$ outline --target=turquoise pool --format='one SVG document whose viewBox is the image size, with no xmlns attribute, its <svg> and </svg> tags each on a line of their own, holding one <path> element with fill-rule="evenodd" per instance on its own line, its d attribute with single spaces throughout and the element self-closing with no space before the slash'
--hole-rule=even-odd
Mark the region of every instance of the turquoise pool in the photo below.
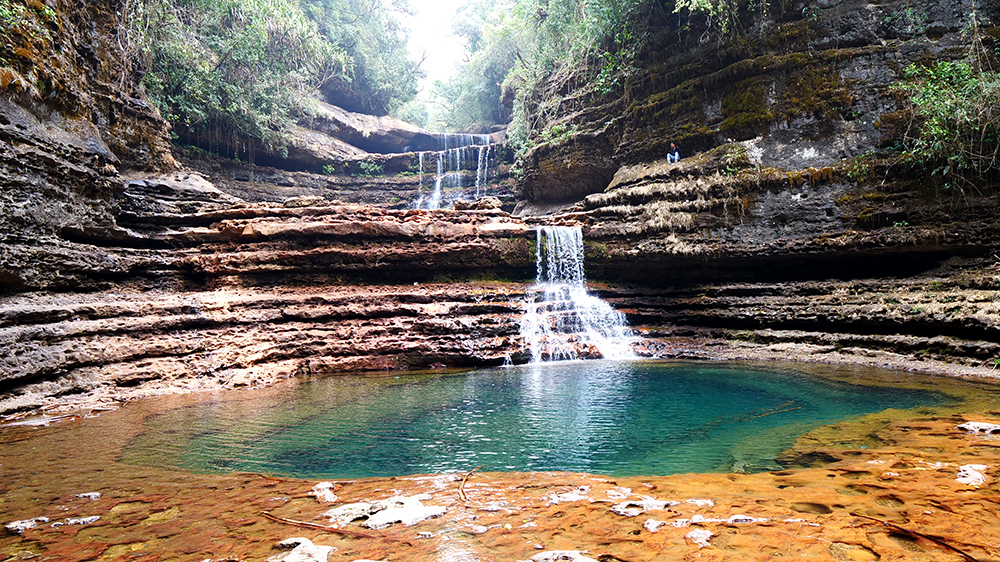
<svg viewBox="0 0 1000 562">
<path fill-rule="evenodd" d="M 482 466 L 484 471 L 569 471 L 616 475 L 662 475 L 691 472 L 770 470 L 780 468 L 774 458 L 803 433 L 818 426 L 892 408 L 901 409 L 942 404 L 950 398 L 938 392 L 893 386 L 859 377 L 833 380 L 792 370 L 717 364 L 588 361 L 521 366 L 452 374 L 328 377 L 274 391 L 261 391 L 247 399 L 201 403 L 147 418 L 144 432 L 123 451 L 123 462 L 206 472 L 244 471 L 312 478 L 349 478 L 466 471 Z"/>
</svg>

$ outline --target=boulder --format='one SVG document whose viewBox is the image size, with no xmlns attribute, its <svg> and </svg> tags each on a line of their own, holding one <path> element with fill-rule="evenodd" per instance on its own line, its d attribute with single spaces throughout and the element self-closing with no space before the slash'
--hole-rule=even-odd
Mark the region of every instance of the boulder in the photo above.
<svg viewBox="0 0 1000 562">
<path fill-rule="evenodd" d="M 231 208 L 245 203 L 241 199 L 224 193 L 202 175 L 196 172 L 185 171 L 167 174 L 146 175 L 127 180 L 124 199 L 129 203 L 123 206 L 136 210 L 138 206 L 145 212 L 177 214 L 212 211 Z"/>
<path fill-rule="evenodd" d="M 286 199 L 283 203 L 284 208 L 298 208 L 315 207 L 328 206 L 332 203 L 323 197 L 319 196 L 314 196 L 305 195 L 301 196 L 297 196 Z"/>
<path fill-rule="evenodd" d="M 598 134 L 581 134 L 557 143 L 542 144 L 529 151 L 525 158 L 525 174 L 521 188 L 521 198 L 534 203 L 557 203 L 580 200 L 590 194 L 602 192 L 608 187 L 619 167 L 612 158 L 613 150 L 605 138 Z"/>
<path fill-rule="evenodd" d="M 333 105 L 320 102 L 314 109 L 314 115 L 300 122 L 301 125 L 319 133 L 333 137 L 367 152 L 384 154 L 437 149 L 437 138 L 428 132 L 407 122 L 388 116 L 378 116 L 352 112 Z"/>
<path fill-rule="evenodd" d="M 331 162 L 366 156 L 367 152 L 355 146 L 328 134 L 300 126 L 295 126 L 288 131 L 287 150 L 287 157 L 283 158 L 274 154 L 268 158 L 285 162 L 279 167 L 290 169 L 320 171 L 323 167 Z"/>
<path fill-rule="evenodd" d="M 502 207 L 502 203 L 499 198 L 492 196 L 487 196 L 485 197 L 481 197 L 475 201 L 456 200 L 454 204 L 454 210 L 490 210 L 499 209 Z"/>
</svg>

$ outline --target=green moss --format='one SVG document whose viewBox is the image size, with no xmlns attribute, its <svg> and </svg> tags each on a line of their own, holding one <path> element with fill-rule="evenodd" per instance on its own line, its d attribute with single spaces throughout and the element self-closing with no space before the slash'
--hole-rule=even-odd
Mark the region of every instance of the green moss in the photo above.
<svg viewBox="0 0 1000 562">
<path fill-rule="evenodd" d="M 810 115 L 820 118 L 826 117 L 831 119 L 854 103 L 849 89 L 842 87 L 840 83 L 839 72 L 831 72 L 830 67 L 813 65 L 794 75 L 792 80 L 786 89 L 784 102 L 786 117 L 806 116 Z"/>
<path fill-rule="evenodd" d="M 608 260 L 612 255 L 608 245 L 606 244 L 585 240 L 584 241 L 585 260 Z"/>
<path fill-rule="evenodd" d="M 496 248 L 500 255 L 501 262 L 509 266 L 522 267 L 529 266 L 534 263 L 536 250 L 536 244 L 533 239 L 525 238 L 502 238 L 496 241 Z"/>
<path fill-rule="evenodd" d="M 772 122 L 774 117 L 769 108 L 765 91 L 766 79 L 762 77 L 756 77 L 741 81 L 728 88 L 721 101 L 721 111 L 724 119 L 720 127 L 721 131 L 737 139 L 750 138 L 762 132 Z"/>
</svg>

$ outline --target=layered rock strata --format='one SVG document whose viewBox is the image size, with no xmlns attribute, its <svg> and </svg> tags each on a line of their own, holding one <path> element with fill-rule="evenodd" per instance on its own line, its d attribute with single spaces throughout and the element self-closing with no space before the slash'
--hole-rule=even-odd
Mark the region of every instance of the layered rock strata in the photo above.
<svg viewBox="0 0 1000 562">
<path fill-rule="evenodd" d="M 928 190 L 919 181 L 898 176 L 873 186 L 853 180 L 845 167 L 809 168 L 791 173 L 747 164 L 745 145 L 734 144 L 675 163 L 660 162 L 622 167 L 604 193 L 590 195 L 555 219 L 585 224 L 588 276 L 633 285 L 636 293 L 620 286 L 604 294 L 650 336 L 663 337 L 675 344 L 647 344 L 661 352 L 722 357 L 795 357 L 813 360 L 871 362 L 908 368 L 985 373 L 999 356 L 1000 278 L 992 251 L 997 234 L 992 211 L 998 205 L 995 196 L 978 194 L 957 198 Z M 675 342 L 682 335 L 699 344 L 692 348 Z"/>
<path fill-rule="evenodd" d="M 411 201 L 423 174 L 415 153 L 338 161 L 333 174 L 251 165 L 189 152 L 183 159 L 205 173 L 150 174 L 146 168 L 173 168 L 165 125 L 129 80 L 128 58 L 102 34 L 116 26 L 115 13 L 102 3 L 82 7 L 59 4 L 54 22 L 35 9 L 36 33 L 10 33 L 24 51 L 13 74 L 2 70 L 10 96 L 0 103 L 4 195 L 0 200 L 0 342 L 5 408 L 32 408 L 65 397 L 259 383 L 290 374 L 328 370 L 493 364 L 522 350 L 515 332 L 523 284 L 496 284 L 493 280 L 527 281 L 535 275 L 532 223 L 495 210 L 420 212 L 387 209 Z M 675 49 L 676 31 L 667 27 L 644 48 L 679 54 L 664 59 L 647 51 L 625 97 L 597 107 L 580 91 L 562 100 L 561 117 L 582 131 L 528 154 L 522 211 L 564 211 L 543 221 L 584 226 L 588 277 L 613 284 L 601 291 L 643 330 L 649 355 L 671 356 L 795 357 L 988 372 L 1000 354 L 996 347 L 995 196 L 934 190 L 881 159 L 851 157 L 880 143 L 899 105 L 890 87 L 901 65 L 924 56 L 960 58 L 965 11 L 923 3 L 928 32 L 902 32 L 896 18 L 882 27 L 871 22 L 906 10 L 902 2 L 863 6 L 853 1 L 826 2 L 812 18 L 799 8 L 763 26 L 760 41 L 732 50 L 724 44 Z M 397 145 L 418 138 L 392 133 L 376 117 L 354 128 Z M 355 117 L 326 107 L 312 124 L 330 133 Z M 690 157 L 679 163 L 664 163 L 661 150 L 670 139 L 681 139 Z M 39 54 L 58 43 L 58 66 L 46 67 Z M 47 95 L 31 87 L 40 79 L 52 88 Z M 838 18 L 857 21 L 856 29 L 841 28 Z M 374 165 L 389 177 L 371 177 Z M 840 45 L 829 37 L 852 36 Z"/>
<path fill-rule="evenodd" d="M 500 364 L 521 350 L 516 326 L 524 287 L 488 281 L 500 277 L 530 278 L 534 272 L 534 234 L 530 226 L 500 211 L 397 211 L 306 200 L 304 205 L 248 204 L 222 192 L 196 173 L 182 172 L 132 179 L 116 199 L 118 214 L 112 228 L 64 229 L 59 243 L 71 253 L 65 256 L 46 248 L 45 260 L 17 272 L 21 291 L 0 298 L 0 339 L 3 343 L 0 376 L 4 395 L 0 410 L 42 407 L 50 397 L 79 394 L 81 400 L 130 395 L 127 389 L 142 386 L 135 394 L 258 384 L 303 373 Z M 480 279 L 476 283 L 441 282 Z"/>
<path fill-rule="evenodd" d="M 534 204 L 569 200 L 567 190 L 601 192 L 619 167 L 655 162 L 665 158 L 671 142 L 679 143 L 686 156 L 712 149 L 729 141 L 753 141 L 753 150 L 762 166 L 785 170 L 828 167 L 890 143 L 905 123 L 905 98 L 892 87 L 902 81 L 904 68 L 911 63 L 961 59 L 969 53 L 973 17 L 988 44 L 995 34 L 991 26 L 1000 20 L 1000 7 L 994 2 L 889 1 L 875 4 L 858 0 L 835 0 L 818 3 L 794 2 L 749 12 L 741 23 L 745 31 L 727 34 L 717 28 L 706 28 L 699 17 L 687 22 L 667 10 L 651 9 L 648 34 L 631 64 L 618 79 L 623 85 L 612 93 L 601 92 L 594 81 L 566 79 L 561 74 L 534 100 L 539 115 L 546 116 L 525 159 L 523 197 Z M 559 184 L 564 176 L 572 187 Z"/>
<path fill-rule="evenodd" d="M 250 202 L 268 202 L 283 203 L 291 197 L 318 197 L 328 201 L 372 205 L 396 209 L 410 209 L 421 196 L 425 196 L 433 190 L 436 179 L 436 163 L 434 154 L 421 155 L 413 152 L 385 155 L 372 155 L 340 161 L 328 168 L 329 173 L 304 172 L 241 162 L 184 149 L 177 149 L 178 157 L 188 168 L 197 170 L 224 192 Z M 512 211 L 516 203 L 514 196 L 514 180 L 510 172 L 510 166 L 500 158 L 493 158 L 488 180 L 482 187 L 480 195 L 500 198 L 504 210 Z M 464 187 L 463 196 L 473 200 L 477 171 L 476 161 L 472 159 L 464 164 L 460 172 L 448 171 L 455 176 L 460 176 Z M 495 157 L 499 148 L 492 148 L 491 152 Z M 374 175 L 370 170 L 373 165 L 377 171 Z"/>
<path fill-rule="evenodd" d="M 617 292 L 622 307 L 634 308 L 633 321 L 651 326 L 651 333 L 694 334 L 712 341 L 779 355 L 779 344 L 790 354 L 826 359 L 856 348 L 861 356 L 887 353 L 911 366 L 931 357 L 955 360 L 966 367 L 991 367 L 996 356 L 995 264 L 997 195 L 988 190 L 948 190 L 882 152 L 908 123 L 907 104 L 896 88 L 908 63 L 961 59 L 969 53 L 972 17 L 989 43 L 998 14 L 997 4 L 867 3 L 848 0 L 783 6 L 762 19 L 758 17 L 739 40 L 719 40 L 696 46 L 698 25 L 681 34 L 675 20 L 656 20 L 620 96 L 595 105 L 588 85 L 541 104 L 552 130 L 571 131 L 558 141 L 538 144 L 528 155 L 519 214 L 551 213 L 586 226 L 588 277 L 645 287 L 647 298 L 636 302 Z M 676 164 L 664 159 L 670 142 L 679 142 L 688 157 Z M 564 186 L 551 187 L 566 176 L 576 196 Z M 592 183 L 573 181 L 586 174 Z"/>
<path fill-rule="evenodd" d="M 28 294 L 3 299 L 0 315 L 0 341 L 5 349 L 0 359 L 0 412 L 38 408 L 59 403 L 87 407 L 106 399 L 125 399 L 144 395 L 266 385 L 280 379 L 313 374 L 502 364 L 520 351 L 517 318 L 523 296 L 523 287 L 498 283 L 391 286 L 378 285 L 356 286 L 316 283 L 305 286 L 254 287 L 232 281 L 224 288 L 199 291 L 117 291 L 82 294 Z"/>
</svg>

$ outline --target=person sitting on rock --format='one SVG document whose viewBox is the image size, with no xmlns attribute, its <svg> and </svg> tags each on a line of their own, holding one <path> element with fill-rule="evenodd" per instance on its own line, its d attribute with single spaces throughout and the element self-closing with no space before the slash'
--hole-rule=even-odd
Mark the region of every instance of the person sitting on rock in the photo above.
<svg viewBox="0 0 1000 562">
<path fill-rule="evenodd" d="M 674 142 L 670 142 L 670 149 L 667 155 L 667 159 L 668 163 L 673 162 L 678 162 L 681 158 L 681 152 Z"/>
</svg>

